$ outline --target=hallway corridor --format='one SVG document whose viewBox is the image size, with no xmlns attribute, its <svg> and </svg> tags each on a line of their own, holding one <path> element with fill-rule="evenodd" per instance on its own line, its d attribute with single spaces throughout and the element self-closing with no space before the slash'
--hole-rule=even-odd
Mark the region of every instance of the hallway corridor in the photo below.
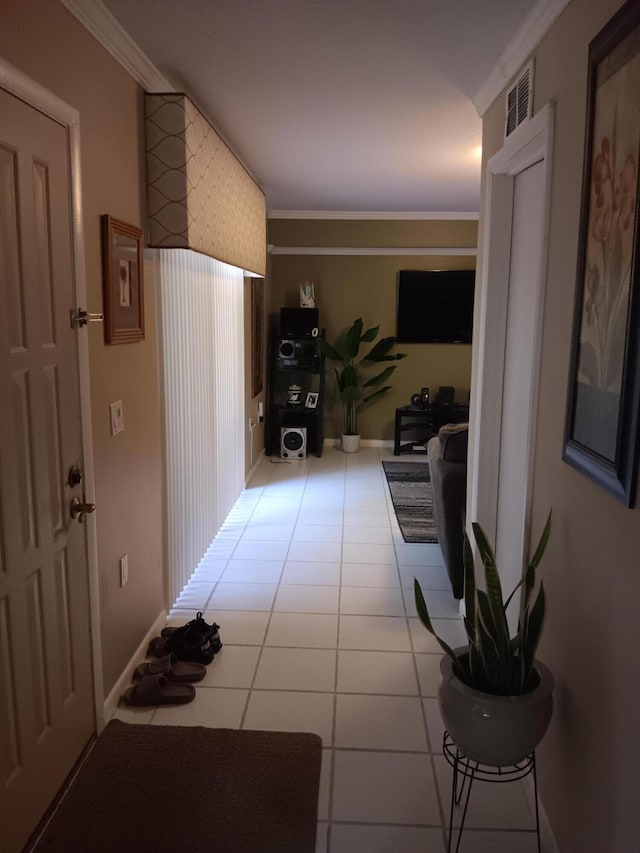
<svg viewBox="0 0 640 853">
<path fill-rule="evenodd" d="M 196 700 L 184 706 L 133 709 L 121 706 L 115 716 L 131 722 L 317 732 L 323 739 L 323 760 L 318 817 L 317 853 L 444 853 L 452 771 L 442 755 L 442 730 L 437 701 L 440 648 L 417 619 L 413 598 L 413 576 L 421 582 L 437 627 L 452 646 L 464 641 L 462 629 L 438 545 L 405 544 L 398 528 L 380 460 L 394 458 L 387 449 L 365 448 L 353 456 L 328 447 L 322 458 L 290 463 L 276 458 L 264 459 L 172 610 L 168 624 L 181 625 L 202 609 L 206 620 L 219 623 L 223 647 L 196 688 Z M 532 853 L 536 848 L 533 818 L 520 784 L 492 785 L 477 783 L 473 789 L 461 851 L 465 853 Z"/>
</svg>

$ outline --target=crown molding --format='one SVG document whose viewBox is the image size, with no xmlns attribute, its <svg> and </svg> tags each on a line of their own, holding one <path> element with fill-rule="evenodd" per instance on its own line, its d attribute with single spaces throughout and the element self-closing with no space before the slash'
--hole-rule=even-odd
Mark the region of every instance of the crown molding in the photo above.
<svg viewBox="0 0 640 853">
<path fill-rule="evenodd" d="M 298 255 L 319 256 L 323 255 L 346 256 L 473 256 L 477 254 L 477 247 L 463 247 L 459 248 L 445 247 L 346 247 L 308 246 L 278 246 L 270 244 L 267 251 L 272 255 Z"/>
<path fill-rule="evenodd" d="M 175 88 L 148 58 L 122 27 L 114 16 L 100 0 L 62 0 L 63 4 L 146 91 L 158 93 L 174 92 Z"/>
<path fill-rule="evenodd" d="M 477 220 L 479 216 L 478 212 L 400 212 L 378 211 L 333 211 L 311 210 L 282 210 L 274 209 L 267 212 L 268 219 L 330 220 L 383 220 L 387 221 L 400 220 Z"/>
<path fill-rule="evenodd" d="M 530 11 L 487 79 L 476 94 L 472 101 L 481 118 L 497 98 L 511 81 L 562 12 L 572 0 L 540 0 Z"/>
<path fill-rule="evenodd" d="M 126 32 L 101 0 L 60 0 L 64 5 L 146 92 L 153 94 L 182 93 L 159 70 Z M 213 121 L 189 92 L 184 92 L 206 119 L 227 147 L 264 194 L 259 181 L 247 164 L 240 158 L 231 144 L 218 129 Z"/>
</svg>

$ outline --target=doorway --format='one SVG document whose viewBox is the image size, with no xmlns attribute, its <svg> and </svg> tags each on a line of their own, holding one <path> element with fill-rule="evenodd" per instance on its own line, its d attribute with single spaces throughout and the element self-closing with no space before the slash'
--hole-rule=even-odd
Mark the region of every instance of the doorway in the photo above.
<svg viewBox="0 0 640 853">
<path fill-rule="evenodd" d="M 553 112 L 548 104 L 526 124 L 520 126 L 487 165 L 481 274 L 483 287 L 476 313 L 473 366 L 469 479 L 468 518 L 481 524 L 494 544 L 504 592 L 508 595 L 521 578 L 529 548 L 531 492 L 541 338 L 546 265 L 546 227 L 548 220 L 550 164 Z M 519 597 L 515 597 L 508 616 L 511 631 L 517 624 Z"/>
<path fill-rule="evenodd" d="M 86 377 L 88 358 L 86 335 L 71 327 L 70 312 L 84 294 L 83 263 L 78 209 L 77 113 L 6 63 L 0 64 L 0 111 L 4 119 L 0 136 L 0 267 L 2 274 L 0 297 L 0 405 L 5 415 L 0 440 L 0 780 L 0 818 L 3 851 L 20 851 L 101 722 L 95 718 L 99 686 L 92 670 L 100 664 L 97 632 L 91 630 L 97 606 L 95 567 L 95 530 L 92 520 L 83 524 L 69 512 L 74 499 L 85 503 L 94 494 L 87 393 L 82 393 L 81 367 Z"/>
</svg>

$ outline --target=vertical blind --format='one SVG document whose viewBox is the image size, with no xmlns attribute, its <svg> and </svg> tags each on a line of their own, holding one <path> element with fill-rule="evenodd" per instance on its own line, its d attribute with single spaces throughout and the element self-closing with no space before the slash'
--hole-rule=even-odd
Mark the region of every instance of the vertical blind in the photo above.
<svg viewBox="0 0 640 853">
<path fill-rule="evenodd" d="M 243 270 L 187 250 L 155 251 L 158 274 L 162 340 L 162 381 L 164 393 L 167 547 L 170 601 L 175 601 L 244 487 L 244 450 L 243 411 L 244 407 Z"/>
</svg>

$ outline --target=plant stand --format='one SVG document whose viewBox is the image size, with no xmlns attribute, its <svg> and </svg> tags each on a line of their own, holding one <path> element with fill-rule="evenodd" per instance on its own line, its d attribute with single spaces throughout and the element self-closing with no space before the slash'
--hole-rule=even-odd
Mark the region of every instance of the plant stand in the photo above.
<svg viewBox="0 0 640 853">
<path fill-rule="evenodd" d="M 465 798 L 464 807 L 455 849 L 455 853 L 459 852 L 473 780 L 495 783 L 516 782 L 533 772 L 537 845 L 538 853 L 541 853 L 540 831 L 537 792 L 537 779 L 535 757 L 535 751 L 517 764 L 510 767 L 495 767 L 481 764 L 466 757 L 458 748 L 446 730 L 443 739 L 443 751 L 446 759 L 453 769 L 450 815 L 447 853 L 451 853 L 452 847 L 454 807 L 462 802 L 463 795 Z"/>
</svg>

